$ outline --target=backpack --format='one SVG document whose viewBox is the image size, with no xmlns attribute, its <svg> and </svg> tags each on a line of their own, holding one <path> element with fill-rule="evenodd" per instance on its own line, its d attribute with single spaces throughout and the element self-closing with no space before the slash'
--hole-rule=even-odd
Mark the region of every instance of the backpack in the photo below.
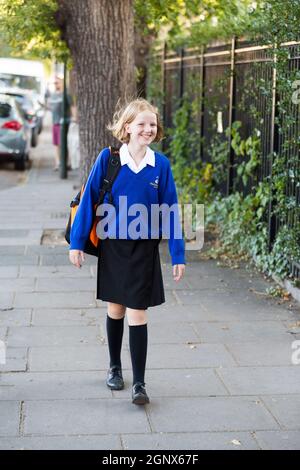
<svg viewBox="0 0 300 470">
<path fill-rule="evenodd" d="M 121 167 L 119 152 L 119 149 L 113 147 L 109 147 L 110 151 L 110 155 L 108 163 L 107 172 L 100 190 L 98 202 L 94 206 L 92 227 L 84 248 L 83 251 L 88 254 L 99 257 L 99 239 L 96 232 L 96 228 L 100 218 L 96 214 L 97 208 L 103 202 L 106 192 L 109 192 L 109 202 L 112 203 L 112 198 L 111 191 L 113 183 L 116 178 Z M 70 204 L 71 209 L 68 222 L 66 227 L 65 236 L 66 241 L 70 244 L 70 235 L 72 227 L 78 208 L 82 195 L 84 191 L 85 185 L 83 184 L 81 189 Z"/>
</svg>

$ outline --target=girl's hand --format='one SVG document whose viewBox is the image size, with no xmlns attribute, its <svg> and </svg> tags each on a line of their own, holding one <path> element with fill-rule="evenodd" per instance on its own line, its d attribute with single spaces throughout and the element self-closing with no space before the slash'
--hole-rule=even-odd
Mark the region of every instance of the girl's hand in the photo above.
<svg viewBox="0 0 300 470">
<path fill-rule="evenodd" d="M 82 264 L 85 260 L 84 252 L 80 250 L 72 249 L 74 250 L 69 250 L 69 259 L 72 264 L 79 268 L 81 268 Z"/>
<path fill-rule="evenodd" d="M 173 266 L 173 277 L 174 281 L 178 282 L 183 276 L 185 271 L 185 264 L 178 264 Z"/>
</svg>

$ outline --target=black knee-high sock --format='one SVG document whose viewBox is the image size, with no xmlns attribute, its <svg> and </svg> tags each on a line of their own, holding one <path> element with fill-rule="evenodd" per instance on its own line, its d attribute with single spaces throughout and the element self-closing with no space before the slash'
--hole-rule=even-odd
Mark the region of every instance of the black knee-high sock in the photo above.
<svg viewBox="0 0 300 470">
<path fill-rule="evenodd" d="M 144 382 L 145 368 L 146 365 L 147 349 L 148 336 L 147 331 L 147 323 L 142 325 L 129 326 L 129 342 L 131 357 L 133 373 L 133 383 L 140 382 Z"/>
<path fill-rule="evenodd" d="M 110 367 L 117 365 L 121 368 L 121 351 L 123 334 L 124 326 L 124 318 L 120 319 L 113 319 L 107 315 L 106 324 L 108 344 L 109 349 L 110 361 Z"/>
</svg>

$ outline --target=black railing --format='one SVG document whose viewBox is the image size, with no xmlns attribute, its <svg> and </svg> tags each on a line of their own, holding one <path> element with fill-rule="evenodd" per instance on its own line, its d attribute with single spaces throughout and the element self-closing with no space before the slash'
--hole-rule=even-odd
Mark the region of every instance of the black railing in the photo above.
<svg viewBox="0 0 300 470">
<path fill-rule="evenodd" d="M 252 186 L 267 178 L 272 179 L 273 158 L 285 156 L 287 176 L 286 195 L 294 200 L 294 205 L 286 216 L 286 221 L 291 227 L 299 222 L 299 211 L 294 208 L 300 205 L 299 148 L 300 122 L 299 115 L 300 107 L 289 101 L 286 115 L 292 115 L 295 123 L 291 126 L 282 126 L 285 132 L 279 132 L 278 119 L 284 124 L 286 117 L 279 109 L 278 104 L 283 98 L 277 84 L 276 55 L 269 46 L 255 45 L 233 38 L 231 42 L 226 44 L 216 44 L 199 50 L 191 49 L 181 49 L 177 52 L 169 51 L 165 47 L 150 59 L 161 63 L 161 79 L 156 83 L 162 87 L 161 94 L 162 98 L 161 107 L 165 127 L 173 128 L 173 117 L 185 93 L 192 101 L 196 94 L 199 100 L 199 118 L 200 158 L 205 162 L 209 162 L 211 157 L 208 150 L 213 138 L 217 133 L 220 139 L 228 142 L 228 158 L 226 168 L 227 176 L 220 188 L 221 193 L 228 195 L 236 189 L 248 194 Z M 255 128 L 260 132 L 261 146 L 260 164 L 253 181 L 246 186 L 242 185 L 236 174 L 237 159 L 231 146 L 231 137 L 225 135 L 225 129 L 231 126 L 234 121 L 241 121 L 240 133 L 242 138 L 249 137 Z M 287 79 L 296 70 L 300 70 L 300 42 L 292 42 L 280 45 L 288 51 Z M 274 213 L 276 199 L 272 193 L 266 216 L 268 223 L 269 249 L 271 249 L 281 223 Z M 299 264 L 291 267 L 292 272 L 299 274 Z M 295 144 L 287 145 L 294 138 Z"/>
</svg>

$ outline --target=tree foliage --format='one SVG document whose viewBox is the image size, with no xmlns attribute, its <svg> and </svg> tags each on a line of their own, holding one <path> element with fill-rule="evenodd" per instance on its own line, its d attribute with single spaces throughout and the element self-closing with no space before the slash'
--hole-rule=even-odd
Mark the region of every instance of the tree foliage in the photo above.
<svg viewBox="0 0 300 470">
<path fill-rule="evenodd" d="M 197 0 L 152 0 L 148 1 L 136 0 L 135 4 L 137 25 L 142 17 L 147 18 L 147 27 L 156 31 L 158 36 L 167 40 L 170 47 L 184 46 L 189 47 L 204 45 L 214 40 L 227 39 L 233 36 L 244 36 L 271 44 L 294 40 L 299 34 L 300 4 L 299 0 L 292 0 L 288 2 L 284 0 Z M 165 31 L 165 35 L 161 36 L 161 31 Z"/>
<path fill-rule="evenodd" d="M 134 4 L 135 12 L 135 23 L 145 36 L 149 35 L 163 39 L 167 39 L 170 47 L 175 47 L 180 45 L 191 46 L 206 44 L 214 39 L 224 39 L 236 35 L 248 35 L 259 39 L 263 37 L 266 42 L 273 43 L 275 39 L 282 42 L 292 40 L 298 35 L 298 29 L 300 14 L 300 0 L 291 0 L 287 2 L 283 0 L 172 0 L 135 0 Z M 61 31 L 56 20 L 58 8 L 57 0 L 0 0 L 0 32 L 3 43 L 9 43 L 13 48 L 14 54 L 29 54 L 41 57 L 55 58 L 62 61 L 68 56 L 68 49 L 62 39 Z"/>
<path fill-rule="evenodd" d="M 3 43 L 8 43 L 12 48 L 14 55 L 20 55 L 28 57 L 34 57 L 55 59 L 58 61 L 63 61 L 69 56 L 69 52 L 64 42 L 61 38 L 61 33 L 56 22 L 56 15 L 58 8 L 57 0 L 44 0 L 40 1 L 34 0 L 0 0 L 0 32 Z"/>
<path fill-rule="evenodd" d="M 250 24 L 255 22 L 255 12 L 259 9 L 253 9 L 253 0 L 135 0 L 134 4 L 135 12 L 135 23 L 145 36 L 150 34 L 157 37 L 168 38 L 170 46 L 179 44 L 184 41 L 186 45 L 197 43 L 201 44 L 213 38 L 235 33 L 238 34 L 250 28 Z M 62 32 L 57 24 L 58 0 L 0 0 L 0 32 L 2 39 L 12 45 L 15 54 L 29 54 L 41 57 L 55 58 L 59 61 L 63 61 L 68 55 L 68 49 L 62 39 Z M 266 3 L 272 3 L 276 4 L 275 0 Z M 292 3 L 297 3 L 297 0 L 292 0 Z M 101 8 L 101 1 L 98 6 Z"/>
<path fill-rule="evenodd" d="M 170 47 L 176 47 L 181 45 L 190 46 L 206 44 L 213 39 L 221 39 L 229 36 L 242 34 L 251 29 L 251 25 L 256 24 L 261 14 L 257 4 L 263 2 L 254 2 L 250 0 L 178 0 L 174 1 L 170 0 L 151 0 L 149 1 L 137 0 L 135 2 L 137 25 L 142 17 L 147 18 L 147 27 L 152 30 L 156 30 L 158 37 L 163 30 Z"/>
</svg>

